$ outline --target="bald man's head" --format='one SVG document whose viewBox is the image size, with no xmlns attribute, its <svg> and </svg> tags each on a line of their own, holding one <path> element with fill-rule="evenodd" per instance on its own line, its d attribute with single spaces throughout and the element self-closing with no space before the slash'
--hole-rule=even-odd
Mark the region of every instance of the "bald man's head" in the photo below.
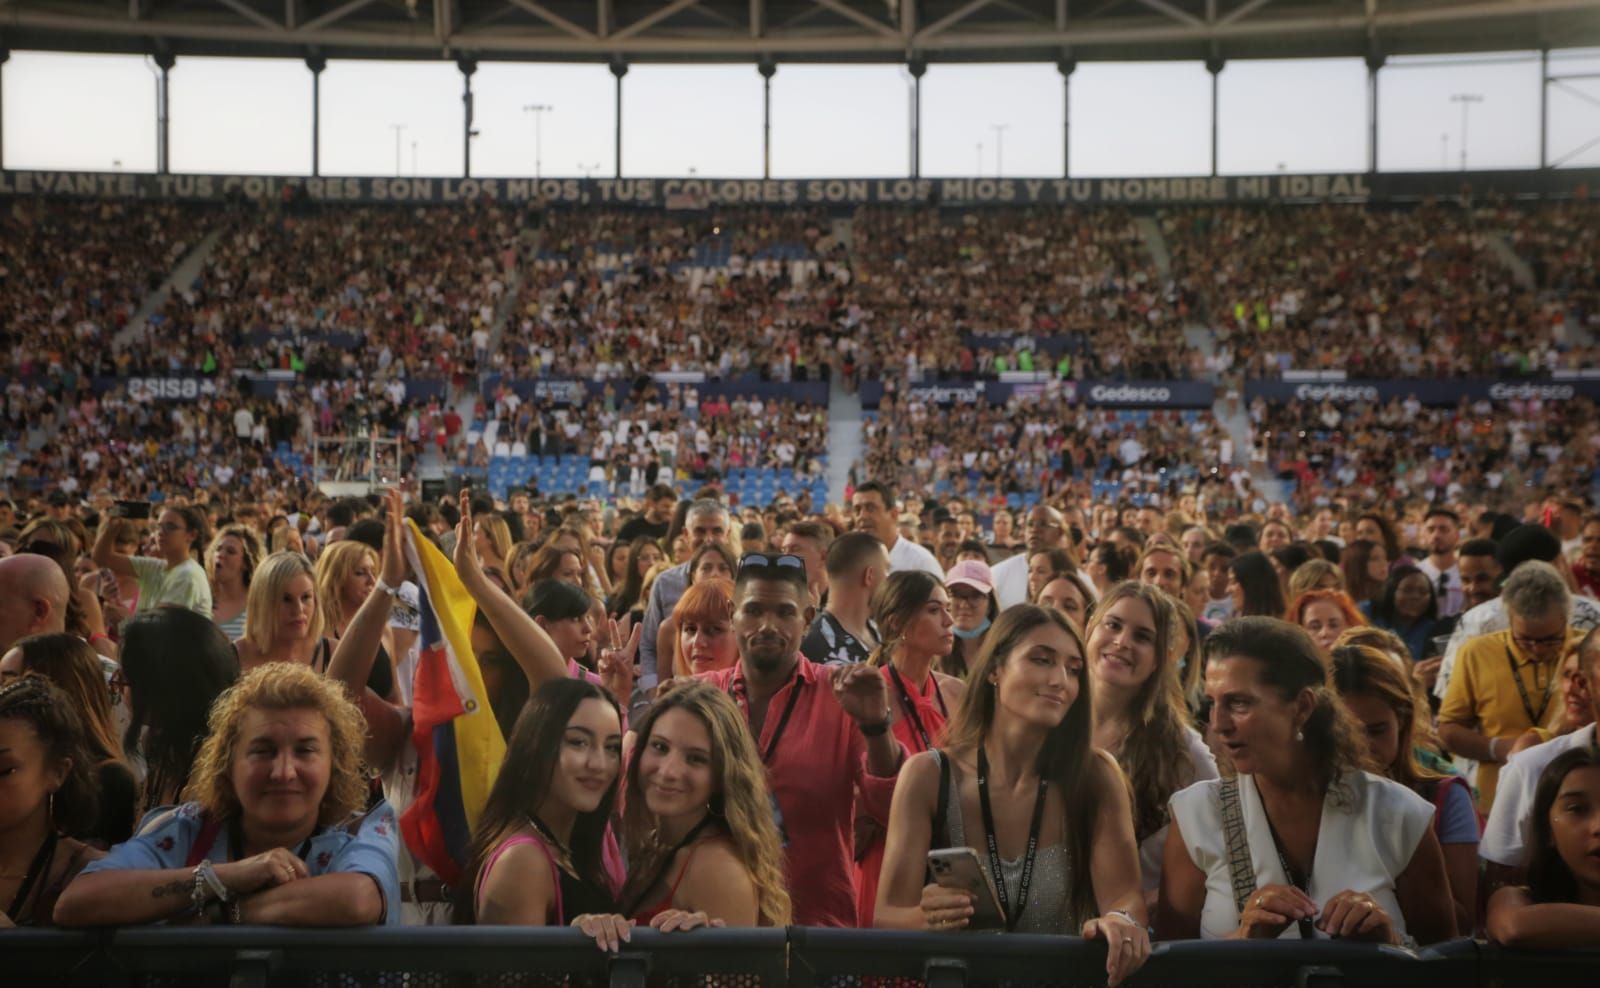
<svg viewBox="0 0 1600 988">
<path fill-rule="evenodd" d="M 63 632 L 70 589 L 66 578 L 59 565 L 47 557 L 25 553 L 0 559 L 0 652 L 7 650 L 18 640 L 31 634 Z"/>
</svg>

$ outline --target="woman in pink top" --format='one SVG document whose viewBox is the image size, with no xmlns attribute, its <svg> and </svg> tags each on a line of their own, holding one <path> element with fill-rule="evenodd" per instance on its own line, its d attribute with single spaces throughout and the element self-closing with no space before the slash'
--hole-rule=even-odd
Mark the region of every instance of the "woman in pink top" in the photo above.
<svg viewBox="0 0 1600 988">
<path fill-rule="evenodd" d="M 604 836 L 613 807 L 621 765 L 622 717 L 615 699 L 599 686 L 571 678 L 548 681 L 537 691 L 517 721 L 507 748 L 507 756 L 473 832 L 464 883 L 457 893 L 453 919 L 456 924 L 564 926 L 572 915 L 613 913 L 620 876 L 605 865 Z"/>
<path fill-rule="evenodd" d="M 780 927 L 789 924 L 791 913 L 779 836 L 761 760 L 738 707 L 727 694 L 706 682 L 693 681 L 675 686 L 653 705 L 636 730 L 639 741 L 626 771 L 623 833 L 631 866 L 618 911 L 599 915 L 580 915 L 572 922 L 606 949 L 615 949 L 635 924 L 668 932 L 705 926 Z"/>
</svg>

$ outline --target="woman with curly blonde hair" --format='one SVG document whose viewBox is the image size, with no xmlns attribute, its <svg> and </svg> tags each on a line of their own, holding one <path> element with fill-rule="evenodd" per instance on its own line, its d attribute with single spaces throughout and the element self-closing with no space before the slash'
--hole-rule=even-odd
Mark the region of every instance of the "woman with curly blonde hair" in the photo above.
<svg viewBox="0 0 1600 988">
<path fill-rule="evenodd" d="M 154 810 L 141 824 L 138 835 L 90 867 L 63 893 L 55 911 L 58 923 L 69 926 L 114 926 L 203 917 L 235 923 L 335 927 L 398 922 L 397 823 L 387 803 L 358 818 L 368 791 L 360 767 L 366 730 L 359 710 L 347 699 L 341 685 L 295 663 L 268 663 L 251 671 L 217 699 L 182 805 Z"/>
<path fill-rule="evenodd" d="M 621 915 L 580 915 L 572 922 L 604 943 L 631 921 L 668 932 L 719 923 L 730 927 L 784 927 L 792 911 L 783 869 L 783 855 L 762 763 L 742 715 L 730 696 L 708 683 L 691 682 L 675 688 L 656 702 L 636 729 L 640 742 L 625 773 L 623 837 L 631 867 L 621 895 Z"/>
</svg>

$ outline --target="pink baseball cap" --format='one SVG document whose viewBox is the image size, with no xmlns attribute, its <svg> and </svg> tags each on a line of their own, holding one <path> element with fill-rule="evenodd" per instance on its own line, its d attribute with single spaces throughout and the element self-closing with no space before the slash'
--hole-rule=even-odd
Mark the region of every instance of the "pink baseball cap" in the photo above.
<svg viewBox="0 0 1600 988">
<path fill-rule="evenodd" d="M 984 594 L 993 593 L 993 580 L 991 568 L 981 561 L 969 559 L 958 562 L 948 570 L 945 583 L 947 587 L 959 584 L 968 586 Z"/>
</svg>

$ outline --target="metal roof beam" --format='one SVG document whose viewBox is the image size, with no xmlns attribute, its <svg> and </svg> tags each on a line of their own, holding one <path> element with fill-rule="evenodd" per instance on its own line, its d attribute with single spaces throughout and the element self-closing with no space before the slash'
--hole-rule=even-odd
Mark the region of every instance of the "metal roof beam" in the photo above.
<svg viewBox="0 0 1600 988">
<path fill-rule="evenodd" d="M 242 0 L 218 0 L 220 5 L 236 13 L 242 17 L 270 31 L 279 32 L 284 31 L 284 26 L 249 6 Z M 137 3 L 141 0 L 133 0 Z"/>
<path fill-rule="evenodd" d="M 654 25 L 684 10 L 697 5 L 700 0 L 672 0 L 672 2 L 633 22 L 613 34 L 612 39 L 621 41 L 637 35 Z"/>
<path fill-rule="evenodd" d="M 900 33 L 891 26 L 849 6 L 837 0 L 812 0 L 816 6 L 833 12 L 884 37 L 894 39 L 896 43 L 904 43 Z"/>
<path fill-rule="evenodd" d="M 1142 5 L 1158 12 L 1162 13 L 1183 24 L 1198 28 L 1207 27 L 1205 21 L 1163 0 L 1136 0 Z"/>
<path fill-rule="evenodd" d="M 371 5 L 375 0 L 348 0 L 350 1 L 308 22 L 299 29 L 303 33 L 315 32 L 322 28 L 330 26 Z"/>
<path fill-rule="evenodd" d="M 552 11 L 534 0 L 509 0 L 513 5 L 537 17 L 546 23 L 584 41 L 596 41 L 599 37 L 594 33 Z"/>
<path fill-rule="evenodd" d="M 1247 0 L 1247 2 L 1223 15 L 1217 23 L 1222 26 L 1228 25 L 1238 21 L 1271 2 L 1273 0 Z"/>
<path fill-rule="evenodd" d="M 1514 19 L 1519 31 L 1541 15 L 1593 13 L 1596 0 L 1485 0 L 1401 8 L 1386 4 L 1369 20 L 1362 8 L 1331 5 L 1275 11 L 1275 16 L 1243 18 L 1232 23 L 1194 26 L 1169 19 L 1090 21 L 1073 18 L 1066 30 L 1049 30 L 1018 22 L 969 31 L 947 30 L 917 45 L 929 51 L 1005 53 L 1009 50 L 1034 52 L 1068 45 L 1085 53 L 1098 46 L 1147 47 L 1151 57 L 1163 57 L 1163 47 L 1250 41 L 1278 42 L 1309 49 L 1316 46 L 1360 45 L 1369 26 L 1384 32 L 1435 25 L 1448 29 L 1487 19 Z M 205 43 L 280 51 L 287 46 L 317 46 L 392 55 L 439 51 L 431 31 L 418 31 L 408 23 L 364 17 L 329 27 L 369 1 L 357 0 L 293 30 L 269 29 L 251 22 L 161 13 L 142 21 L 130 21 L 121 12 L 86 6 L 7 6 L 4 21 L 9 34 L 44 37 L 43 46 L 74 47 L 60 36 L 78 34 L 104 46 L 123 38 L 130 47 L 147 39 L 191 42 L 186 49 L 205 48 Z M 651 35 L 601 38 L 583 29 L 569 30 L 541 16 L 561 32 L 473 24 L 452 36 L 451 47 L 532 58 L 629 56 L 675 58 L 755 58 L 763 54 L 826 57 L 829 53 L 894 61 L 904 57 L 908 44 L 898 31 L 853 9 L 872 29 L 772 30 L 753 40 L 746 29 L 686 28 Z M 546 10 L 535 0 L 514 0 L 520 8 L 537 13 Z M 1591 33 L 1571 43 L 1590 43 Z M 820 9 L 839 0 L 818 0 Z"/>
<path fill-rule="evenodd" d="M 948 28 L 966 19 L 978 11 L 988 6 L 992 0 L 971 0 L 961 7 L 930 24 L 915 35 L 913 42 L 917 43 L 944 32 Z"/>
</svg>

